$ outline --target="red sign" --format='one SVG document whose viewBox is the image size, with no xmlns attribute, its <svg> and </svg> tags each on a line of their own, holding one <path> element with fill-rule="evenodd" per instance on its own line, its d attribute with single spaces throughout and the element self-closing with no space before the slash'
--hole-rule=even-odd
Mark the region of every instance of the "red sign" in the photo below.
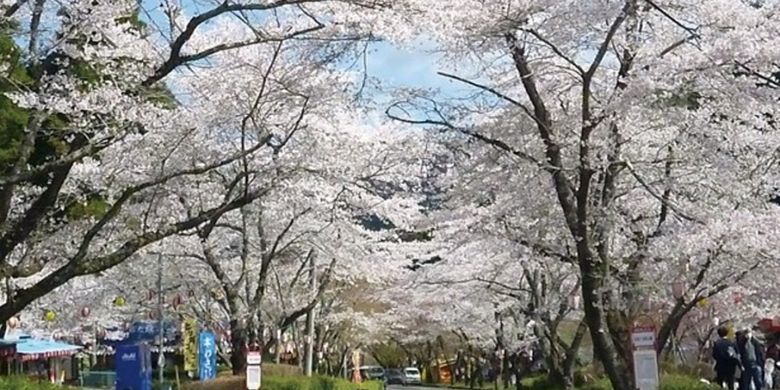
<svg viewBox="0 0 780 390">
<path fill-rule="evenodd" d="M 656 330 L 654 326 L 650 325 L 651 326 L 636 326 L 631 329 L 631 337 L 632 345 L 635 350 L 648 349 L 655 349 L 656 345 Z"/>
</svg>

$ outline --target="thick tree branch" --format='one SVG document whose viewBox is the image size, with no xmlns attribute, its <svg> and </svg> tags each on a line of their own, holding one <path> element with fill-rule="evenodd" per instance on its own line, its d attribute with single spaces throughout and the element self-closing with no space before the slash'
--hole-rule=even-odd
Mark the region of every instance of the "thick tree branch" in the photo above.
<svg viewBox="0 0 780 390">
<path fill-rule="evenodd" d="M 321 1 L 319 0 L 278 0 L 266 2 L 248 3 L 233 3 L 227 0 L 218 6 L 208 11 L 194 17 L 190 20 L 184 30 L 174 41 L 171 45 L 171 50 L 168 58 L 154 73 L 154 74 L 145 80 L 141 85 L 149 86 L 161 80 L 179 66 L 187 62 L 204 58 L 210 54 L 204 55 L 197 54 L 189 56 L 183 56 L 181 53 L 183 48 L 190 40 L 197 29 L 203 24 L 225 13 L 244 11 L 260 11 L 277 9 L 289 5 L 294 5 Z M 229 43 L 228 45 L 221 48 L 216 47 L 211 49 L 206 49 L 212 54 L 221 51 L 238 47 L 230 47 Z"/>
<path fill-rule="evenodd" d="M 234 200 L 203 212 L 194 217 L 162 228 L 153 232 L 148 232 L 127 241 L 117 249 L 110 253 L 102 256 L 86 259 L 70 259 L 67 264 L 59 268 L 30 287 L 17 290 L 15 296 L 0 306 L 0 321 L 5 321 L 15 315 L 35 300 L 56 289 L 75 277 L 102 272 L 119 264 L 146 246 L 184 231 L 192 229 L 218 216 L 237 209 L 264 195 L 269 189 L 260 189 Z"/>
<path fill-rule="evenodd" d="M 504 141 L 486 136 L 478 132 L 454 125 L 444 119 L 442 114 L 437 111 L 438 115 L 442 116 L 441 120 L 427 119 L 415 119 L 403 117 L 392 113 L 394 108 L 400 109 L 400 101 L 388 107 L 385 112 L 388 117 L 394 120 L 405 123 L 411 124 L 440 126 L 453 131 L 466 135 L 502 151 L 507 152 L 521 159 L 532 163 L 543 168 L 543 163 L 536 158 L 524 152 L 514 148 Z"/>
<path fill-rule="evenodd" d="M 283 319 L 280 323 L 280 329 L 287 329 L 301 317 L 310 311 L 314 309 L 329 286 L 332 273 L 336 263 L 335 257 L 330 263 L 327 269 L 323 275 L 314 298 L 305 306 L 298 309 Z"/>
<path fill-rule="evenodd" d="M 682 218 L 688 221 L 703 225 L 704 222 L 688 214 L 682 210 L 672 202 L 664 199 L 663 195 L 658 193 L 654 188 L 635 171 L 630 161 L 625 160 L 625 165 L 634 177 L 647 191 L 647 192 L 658 200 L 665 203 L 669 209 Z"/>
<path fill-rule="evenodd" d="M 15 14 L 20 8 L 22 6 L 30 0 L 17 0 L 14 4 L 10 5 L 3 13 L 3 17 L 8 18 L 9 18 Z"/>
<path fill-rule="evenodd" d="M 563 53 L 556 45 L 541 35 L 538 31 L 531 29 L 523 29 L 522 31 L 528 32 L 551 49 L 556 55 L 571 65 L 577 72 L 582 77 L 586 72 L 583 68 L 572 59 L 568 56 Z"/>
<path fill-rule="evenodd" d="M 94 155 L 111 145 L 111 140 L 104 140 L 99 142 L 94 142 L 58 159 L 33 167 L 26 169 L 14 174 L 10 174 L 0 178 L 0 187 L 12 184 L 16 184 L 28 181 L 72 164 L 81 160 L 86 157 Z"/>
<path fill-rule="evenodd" d="M 259 308 L 265 295 L 267 278 L 269 270 L 273 261 L 279 253 L 278 250 L 280 244 L 285 238 L 297 221 L 306 214 L 312 210 L 308 208 L 294 215 L 293 215 L 279 234 L 275 238 L 273 243 L 269 249 L 266 243 L 262 255 L 261 266 L 258 275 L 257 286 L 252 301 L 252 307 Z"/>
<path fill-rule="evenodd" d="M 53 172 L 51 180 L 42 194 L 33 202 L 20 220 L 0 238 L 0 267 L 7 266 L 6 259 L 15 248 L 21 243 L 28 238 L 31 233 L 38 227 L 39 223 L 48 213 L 51 208 L 56 202 L 60 191 L 65 182 L 72 167 L 71 163 Z"/>
<path fill-rule="evenodd" d="M 163 184 L 175 178 L 202 174 L 217 168 L 225 166 L 242 158 L 247 155 L 251 154 L 266 145 L 259 143 L 244 152 L 236 154 L 223 160 L 195 168 L 187 169 L 162 176 L 154 180 L 149 181 L 126 189 L 103 217 L 85 233 L 78 251 L 76 258 L 83 258 L 86 256 L 91 243 L 95 236 L 102 231 L 105 226 L 118 215 L 125 203 L 132 198 L 132 196 L 148 188 Z M 213 220 L 207 230 L 210 232 L 217 220 Z"/>
</svg>

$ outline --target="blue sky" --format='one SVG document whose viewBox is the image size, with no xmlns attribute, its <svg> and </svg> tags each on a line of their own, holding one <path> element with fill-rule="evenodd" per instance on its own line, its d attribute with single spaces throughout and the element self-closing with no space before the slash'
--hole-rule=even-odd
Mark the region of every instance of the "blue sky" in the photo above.
<svg viewBox="0 0 780 390">
<path fill-rule="evenodd" d="M 421 49 L 414 50 L 396 47 L 386 42 L 377 42 L 372 45 L 367 61 L 368 74 L 385 82 L 388 86 L 399 87 L 442 89 L 448 89 L 453 87 L 452 82 L 436 74 L 440 70 L 436 62 L 436 56 Z"/>
</svg>

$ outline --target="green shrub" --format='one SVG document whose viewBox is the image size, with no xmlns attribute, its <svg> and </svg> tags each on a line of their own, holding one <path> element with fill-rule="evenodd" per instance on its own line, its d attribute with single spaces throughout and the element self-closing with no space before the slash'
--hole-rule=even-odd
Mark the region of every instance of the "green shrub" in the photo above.
<svg viewBox="0 0 780 390">
<path fill-rule="evenodd" d="M 676 374 L 671 374 L 663 376 L 661 390 L 713 390 L 720 389 L 720 387 L 715 385 L 702 383 L 699 379 L 695 377 Z"/>
<path fill-rule="evenodd" d="M 262 365 L 262 369 L 263 375 L 272 376 L 303 376 L 303 371 L 301 367 L 296 365 L 280 364 L 268 363 L 264 362 Z"/>
<path fill-rule="evenodd" d="M 678 374 L 670 374 L 662 376 L 661 390 L 716 390 L 721 388 L 711 384 L 702 383 L 698 377 Z M 532 390 L 561 390 L 559 387 L 549 383 L 548 379 L 544 376 L 533 376 L 535 377 L 524 378 L 521 382 L 525 389 Z M 607 378 L 602 377 L 587 383 L 576 383 L 576 390 L 611 390 L 612 386 Z"/>
<path fill-rule="evenodd" d="M 263 367 L 262 386 L 263 390 L 381 390 L 382 386 L 382 382 L 374 381 L 366 382 L 359 384 L 355 384 L 343 379 L 321 376 L 306 377 L 302 376 L 287 376 L 267 375 L 265 363 Z M 189 383 L 183 386 L 184 390 L 238 390 L 243 389 L 246 380 L 244 376 L 221 376 L 214 380 L 206 382 L 195 382 Z"/>
<path fill-rule="evenodd" d="M 4 377 L 0 379 L 0 390 L 63 390 L 63 387 L 44 381 L 33 381 L 23 377 Z"/>
<path fill-rule="evenodd" d="M 521 382 L 523 389 L 536 390 L 545 390 L 549 389 L 551 385 L 549 384 L 546 376 L 542 375 L 536 375 L 528 377 L 522 379 Z"/>
<path fill-rule="evenodd" d="M 579 390 L 611 390 L 612 388 L 611 384 L 607 378 L 601 377 L 594 380 L 588 383 L 584 384 L 576 388 Z"/>
<path fill-rule="evenodd" d="M 583 388 L 588 385 L 598 382 L 604 375 L 603 369 L 599 365 L 591 364 L 580 368 L 575 371 L 573 377 L 574 385 L 578 388 Z"/>
</svg>

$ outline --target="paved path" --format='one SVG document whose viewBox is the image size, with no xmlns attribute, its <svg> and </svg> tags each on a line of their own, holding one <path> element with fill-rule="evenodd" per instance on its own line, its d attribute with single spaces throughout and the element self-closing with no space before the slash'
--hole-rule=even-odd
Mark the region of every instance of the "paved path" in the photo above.
<svg viewBox="0 0 780 390">
<path fill-rule="evenodd" d="M 409 385 L 411 386 L 392 385 L 388 385 L 385 390 L 431 390 L 435 387 L 427 386 L 415 386 Z M 442 390 L 446 390 L 444 389 L 442 388 Z"/>
</svg>

